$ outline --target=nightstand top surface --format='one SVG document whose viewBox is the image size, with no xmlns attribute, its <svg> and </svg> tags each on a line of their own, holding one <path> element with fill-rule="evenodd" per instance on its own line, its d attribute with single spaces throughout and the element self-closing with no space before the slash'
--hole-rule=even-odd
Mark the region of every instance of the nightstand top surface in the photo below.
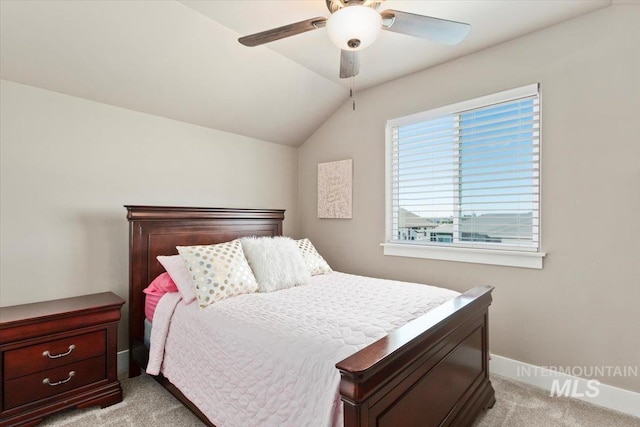
<svg viewBox="0 0 640 427">
<path fill-rule="evenodd" d="M 25 321 L 48 317 L 54 317 L 58 316 L 63 317 L 83 312 L 98 311 L 105 308 L 117 306 L 122 306 L 126 301 L 111 292 L 100 293 L 75 297 L 12 306 L 0 307 L 0 330 L 9 327 L 13 324 Z"/>
</svg>

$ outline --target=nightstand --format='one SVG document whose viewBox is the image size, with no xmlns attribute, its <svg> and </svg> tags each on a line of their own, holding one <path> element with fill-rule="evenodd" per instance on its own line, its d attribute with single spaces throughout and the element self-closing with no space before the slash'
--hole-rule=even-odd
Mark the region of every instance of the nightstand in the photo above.
<svg viewBox="0 0 640 427">
<path fill-rule="evenodd" d="M 122 391 L 117 376 L 117 328 L 124 300 L 110 292 L 45 302 L 0 308 L 0 426 L 29 426 L 38 424 L 43 417 L 68 408 L 98 405 L 105 407 L 122 401 Z"/>
</svg>

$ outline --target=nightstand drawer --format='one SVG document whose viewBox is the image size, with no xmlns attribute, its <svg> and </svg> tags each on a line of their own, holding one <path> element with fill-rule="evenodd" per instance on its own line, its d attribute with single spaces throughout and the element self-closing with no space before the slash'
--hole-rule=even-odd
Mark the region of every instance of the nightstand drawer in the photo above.
<svg viewBox="0 0 640 427">
<path fill-rule="evenodd" d="M 102 380 L 106 378 L 106 361 L 104 355 L 86 360 L 15 379 L 5 381 L 4 388 L 4 408 L 8 409 L 62 393 Z"/>
<path fill-rule="evenodd" d="M 104 330 L 95 332 L 47 342 L 5 352 L 4 363 L 5 379 L 11 379 L 58 367 L 104 354 L 106 346 L 106 333 Z"/>
</svg>

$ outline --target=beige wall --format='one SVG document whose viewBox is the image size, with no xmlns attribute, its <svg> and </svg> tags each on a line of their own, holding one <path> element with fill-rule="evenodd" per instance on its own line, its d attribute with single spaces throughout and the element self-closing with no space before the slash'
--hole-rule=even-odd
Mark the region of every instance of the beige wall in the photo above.
<svg viewBox="0 0 640 427">
<path fill-rule="evenodd" d="M 128 298 L 128 226 L 124 204 L 278 208 L 286 209 L 285 234 L 296 235 L 298 230 L 297 193 L 297 149 L 135 112 L 3 80 L 0 87 L 0 137 L 1 145 L 0 210 L 1 224 L 0 307 L 111 290 L 124 298 Z M 125 305 L 120 337 L 120 349 L 127 348 L 126 337 L 127 309 Z"/>
<path fill-rule="evenodd" d="M 492 353 L 541 366 L 639 366 L 640 362 L 640 30 L 640 6 L 620 6 L 608 8 L 357 94 L 357 112 L 347 102 L 299 150 L 301 234 L 309 236 L 333 267 L 341 271 L 442 285 L 461 291 L 482 283 L 496 286 L 491 314 L 491 349 Z M 542 249 L 548 253 L 543 270 L 536 270 L 384 256 L 379 245 L 384 239 L 384 127 L 387 119 L 536 82 L 542 83 Z M 354 211 L 352 220 L 320 220 L 316 219 L 317 162 L 354 159 Z M 640 378 L 600 378 L 604 383 L 640 392 Z M 366 73 L 366 64 L 363 60 L 361 73 Z"/>
</svg>

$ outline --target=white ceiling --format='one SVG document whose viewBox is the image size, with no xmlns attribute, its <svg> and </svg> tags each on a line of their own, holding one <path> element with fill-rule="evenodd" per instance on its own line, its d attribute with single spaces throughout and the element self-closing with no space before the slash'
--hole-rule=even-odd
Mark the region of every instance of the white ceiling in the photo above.
<svg viewBox="0 0 640 427">
<path fill-rule="evenodd" d="M 278 143 L 296 146 L 305 141 L 347 98 L 350 81 L 338 79 L 340 51 L 328 41 L 324 28 L 275 42 L 262 47 L 248 48 L 237 43 L 238 37 L 308 18 L 329 15 L 324 0 L 302 1 L 270 1 L 264 0 L 222 1 L 26 1 L 1 0 L 0 5 L 0 77 L 6 79 L 138 111 Z M 360 74 L 355 80 L 356 89 L 366 88 L 427 68 L 611 4 L 612 0 L 532 0 L 412 1 L 388 0 L 381 9 L 390 8 L 470 23 L 473 30 L 461 44 L 451 47 L 385 31 L 372 46 L 362 51 Z"/>
</svg>

